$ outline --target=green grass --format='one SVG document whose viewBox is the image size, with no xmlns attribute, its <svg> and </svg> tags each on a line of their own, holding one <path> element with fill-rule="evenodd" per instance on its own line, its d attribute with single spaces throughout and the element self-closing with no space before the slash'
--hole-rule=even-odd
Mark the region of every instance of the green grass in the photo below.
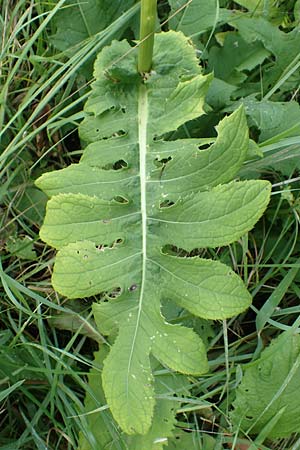
<svg viewBox="0 0 300 450">
<path fill-rule="evenodd" d="M 86 374 L 93 365 L 93 354 L 98 345 L 106 342 L 95 327 L 90 312 L 90 299 L 75 303 L 62 298 L 52 290 L 50 279 L 54 252 L 40 241 L 38 233 L 43 219 L 46 197 L 34 187 L 34 180 L 45 171 L 62 168 L 79 159 L 81 149 L 76 129 L 82 118 L 82 109 L 92 77 L 87 77 L 86 62 L 92 58 L 122 30 L 125 37 L 132 38 L 133 33 L 128 26 L 139 6 L 135 5 L 106 28 L 65 52 L 55 49 L 51 39 L 55 32 L 55 14 L 64 7 L 65 0 L 40 2 L 3 0 L 0 6 L 0 206 L 0 406 L 0 450 L 49 450 L 77 449 L 79 432 L 86 435 L 87 416 L 84 407 L 85 393 L 89 391 Z M 259 161 L 248 164 L 245 169 L 253 176 L 262 175 L 273 183 L 272 201 L 263 219 L 250 234 L 228 248 L 211 250 L 208 254 L 232 266 L 243 278 L 254 298 L 253 305 L 248 312 L 225 323 L 203 324 L 203 331 L 207 336 L 211 372 L 201 377 L 191 378 L 192 388 L 178 402 L 176 435 L 182 429 L 192 432 L 194 449 L 208 448 L 207 435 L 214 438 L 215 449 L 231 448 L 241 449 L 240 444 L 247 441 L 250 449 L 277 449 L 296 450 L 300 448 L 300 433 L 285 439 L 270 441 L 265 435 L 249 436 L 232 432 L 228 413 L 235 395 L 235 389 L 241 378 L 241 366 L 257 358 L 264 347 L 282 331 L 299 326 L 300 272 L 299 248 L 300 198 L 299 168 L 283 171 L 279 164 L 299 149 L 300 135 L 290 134 L 288 122 L 285 131 L 280 131 L 259 146 L 273 164 L 267 168 Z M 299 73 L 299 54 L 264 95 L 265 100 L 287 101 L 299 98 L 299 88 L 281 91 L 286 82 Z M 109 432 L 121 450 L 127 448 L 119 429 L 108 417 L 105 405 L 98 404 Z M 215 34 L 230 27 L 222 25 L 201 35 L 201 48 L 206 49 L 215 43 Z M 160 4 L 161 17 L 164 21 L 170 9 L 163 0 Z M 173 322 L 192 321 L 186 312 L 180 312 Z M 198 133 L 205 124 L 196 124 L 187 131 L 190 135 Z M 241 9 L 235 2 L 224 1 L 220 5 Z M 224 109 L 215 113 L 215 118 L 224 113 Z M 271 58 L 261 64 L 273 63 Z M 208 125 L 211 129 L 214 124 L 214 119 Z M 253 70 L 248 77 L 256 76 Z"/>
</svg>

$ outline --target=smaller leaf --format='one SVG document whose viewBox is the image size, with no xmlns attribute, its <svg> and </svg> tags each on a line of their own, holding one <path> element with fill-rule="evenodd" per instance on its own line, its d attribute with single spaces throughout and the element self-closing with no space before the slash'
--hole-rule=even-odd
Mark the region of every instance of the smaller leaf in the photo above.
<svg viewBox="0 0 300 450">
<path fill-rule="evenodd" d="M 30 260 L 34 260 L 36 257 L 36 253 L 34 249 L 34 241 L 28 236 L 23 237 L 25 238 L 15 238 L 11 236 L 7 239 L 6 245 L 6 249 L 8 252 L 21 259 Z"/>
<path fill-rule="evenodd" d="M 248 434 L 259 434 L 275 417 L 280 409 L 288 405 L 284 413 L 276 417 L 276 426 L 269 430 L 268 438 L 279 438 L 288 437 L 291 433 L 300 431 L 300 395 L 299 391 L 300 375 L 300 336 L 292 330 L 283 333 L 276 339 L 271 344 L 268 348 L 263 351 L 260 358 L 246 367 L 242 382 L 237 390 L 236 399 L 233 404 L 234 409 L 231 415 L 232 422 L 237 429 L 241 429 Z"/>
<path fill-rule="evenodd" d="M 266 100 L 258 101 L 253 94 L 243 99 L 241 103 L 245 106 L 245 111 L 250 120 L 250 126 L 255 126 L 260 132 L 260 136 L 259 138 L 260 142 L 274 138 L 278 135 L 279 139 L 283 137 L 298 136 L 300 129 L 300 108 L 298 103 L 294 101 L 284 102 L 274 102 Z M 238 103 L 232 106 L 233 109 L 241 102 Z"/>
</svg>

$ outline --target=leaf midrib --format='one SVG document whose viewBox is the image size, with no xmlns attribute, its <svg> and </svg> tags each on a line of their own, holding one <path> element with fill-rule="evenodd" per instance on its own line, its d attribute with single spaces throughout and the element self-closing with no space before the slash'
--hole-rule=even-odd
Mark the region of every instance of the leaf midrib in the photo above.
<svg viewBox="0 0 300 450">
<path fill-rule="evenodd" d="M 127 373 L 127 395 L 128 397 L 129 385 L 129 378 L 131 367 L 134 350 L 141 318 L 144 295 L 146 274 L 147 248 L 147 209 L 146 186 L 146 165 L 147 143 L 148 104 L 148 95 L 146 86 L 142 83 L 140 86 L 138 96 L 138 132 L 139 154 L 140 191 L 141 224 L 142 240 L 142 264 L 141 283 L 138 309 L 135 329 L 133 337 L 131 349 L 128 362 Z"/>
</svg>

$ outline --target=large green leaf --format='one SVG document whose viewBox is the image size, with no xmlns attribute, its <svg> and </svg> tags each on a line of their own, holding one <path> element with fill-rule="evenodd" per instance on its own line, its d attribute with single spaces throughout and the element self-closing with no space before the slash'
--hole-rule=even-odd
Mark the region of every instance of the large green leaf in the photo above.
<svg viewBox="0 0 300 450">
<path fill-rule="evenodd" d="M 249 306 L 251 299 L 242 281 L 232 270 L 218 262 L 195 258 L 180 258 L 170 254 L 169 248 L 183 248 L 187 251 L 200 247 L 225 245 L 239 238 L 254 226 L 269 202 L 270 184 L 264 181 L 229 182 L 241 167 L 247 153 L 249 140 L 245 116 L 241 107 L 217 126 L 218 137 L 208 149 L 202 149 L 200 139 L 166 141 L 166 134 L 202 114 L 205 95 L 212 77 L 202 75 L 192 45 L 181 33 L 170 32 L 156 35 L 152 73 L 143 78 L 137 71 L 136 51 L 126 42 L 116 42 L 101 52 L 95 65 L 95 81 L 85 109 L 86 117 L 80 127 L 81 138 L 88 144 L 80 163 L 63 170 L 43 175 L 36 183 L 51 196 L 41 234 L 42 239 L 58 249 L 52 280 L 56 291 L 71 298 L 90 296 L 107 291 L 109 300 L 93 304 L 94 317 L 100 332 L 117 337 L 105 362 L 102 375 L 104 392 L 112 414 L 127 434 L 146 434 L 151 426 L 155 402 L 150 352 L 163 364 L 181 373 L 200 374 L 208 370 L 205 347 L 198 334 L 189 328 L 168 323 L 161 313 L 161 299 L 170 299 L 200 317 L 208 319 L 223 319 L 239 313 Z"/>
<path fill-rule="evenodd" d="M 103 39 L 103 45 L 107 44 L 114 39 L 119 39 L 127 29 L 136 27 L 139 22 L 138 15 L 139 5 L 135 4 L 135 0 L 88 0 L 80 1 L 66 0 L 63 8 L 60 9 L 53 19 L 55 34 L 50 37 L 50 41 L 57 49 L 65 52 L 69 57 L 73 57 L 75 52 L 89 39 L 94 39 L 94 42 Z M 93 65 L 96 55 L 96 50 L 77 71 L 88 80 L 92 78 Z M 81 79 L 80 84 L 83 84 Z"/>
<path fill-rule="evenodd" d="M 258 101 L 254 95 L 252 95 L 243 99 L 242 102 L 245 108 L 245 112 L 249 117 L 250 121 L 249 126 L 254 126 L 260 131 L 259 141 L 262 142 L 272 138 L 276 139 L 276 135 L 278 140 L 283 137 L 299 136 L 300 128 L 300 109 L 299 105 L 296 101 L 282 102 L 275 102 L 264 100 Z"/>
<path fill-rule="evenodd" d="M 232 85 L 239 85 L 247 79 L 247 74 L 256 67 L 262 64 L 263 62 L 270 54 L 259 40 L 247 42 L 242 38 L 238 32 L 233 31 L 229 31 L 223 34 L 223 39 L 222 46 L 217 45 L 217 43 L 209 50 L 208 65 L 209 70 L 213 70 L 216 77 L 219 78 Z"/>
<path fill-rule="evenodd" d="M 260 92 L 263 85 L 263 92 L 264 96 L 269 93 L 270 88 L 275 88 L 278 82 L 278 88 L 281 92 L 290 91 L 299 86 L 299 68 L 298 64 L 299 58 L 299 25 L 291 31 L 287 33 L 282 30 L 262 17 L 248 17 L 244 14 L 239 15 L 235 19 L 230 21 L 230 25 L 237 29 L 242 39 L 252 46 L 259 41 L 263 44 L 266 49 L 274 55 L 275 61 L 271 67 L 267 64 L 262 67 L 260 79 L 256 85 L 256 92 Z"/>
<path fill-rule="evenodd" d="M 178 31 L 182 31 L 186 35 L 192 37 L 204 33 L 206 30 L 216 26 L 219 21 L 224 21 L 230 17 L 231 13 L 230 11 L 223 8 L 219 8 L 217 0 L 193 0 L 192 2 L 188 2 L 185 0 L 168 0 L 171 7 L 169 24 L 171 28 Z"/>
<path fill-rule="evenodd" d="M 245 370 L 242 382 L 237 390 L 236 399 L 234 402 L 234 410 L 231 415 L 232 420 L 234 424 L 238 429 L 242 429 L 249 434 L 257 434 L 272 421 L 280 410 L 284 407 L 284 412 L 279 417 L 275 424 L 274 428 L 269 431 L 268 438 L 288 437 L 291 433 L 300 431 L 300 396 L 299 392 L 300 374 L 300 336 L 292 331 L 281 333 L 280 337 L 273 341 L 269 347 L 262 352 L 260 359 L 250 365 Z"/>
<path fill-rule="evenodd" d="M 67 50 L 86 39 L 103 30 L 134 4 L 134 0 L 125 0 L 113 2 L 109 0 L 90 0 L 80 1 L 66 0 L 64 5 L 54 17 L 54 23 L 56 31 L 51 40 L 57 49 L 62 50 Z M 122 28 L 118 32 L 122 34 Z"/>
</svg>

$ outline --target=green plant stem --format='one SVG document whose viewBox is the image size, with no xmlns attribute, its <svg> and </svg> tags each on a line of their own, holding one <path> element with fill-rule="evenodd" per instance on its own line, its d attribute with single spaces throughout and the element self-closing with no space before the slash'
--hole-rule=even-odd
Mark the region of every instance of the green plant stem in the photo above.
<svg viewBox="0 0 300 450">
<path fill-rule="evenodd" d="M 141 13 L 140 36 L 140 41 L 138 61 L 138 68 L 139 72 L 143 73 L 151 71 L 154 39 L 154 35 L 156 16 L 157 0 L 141 0 Z"/>
</svg>

